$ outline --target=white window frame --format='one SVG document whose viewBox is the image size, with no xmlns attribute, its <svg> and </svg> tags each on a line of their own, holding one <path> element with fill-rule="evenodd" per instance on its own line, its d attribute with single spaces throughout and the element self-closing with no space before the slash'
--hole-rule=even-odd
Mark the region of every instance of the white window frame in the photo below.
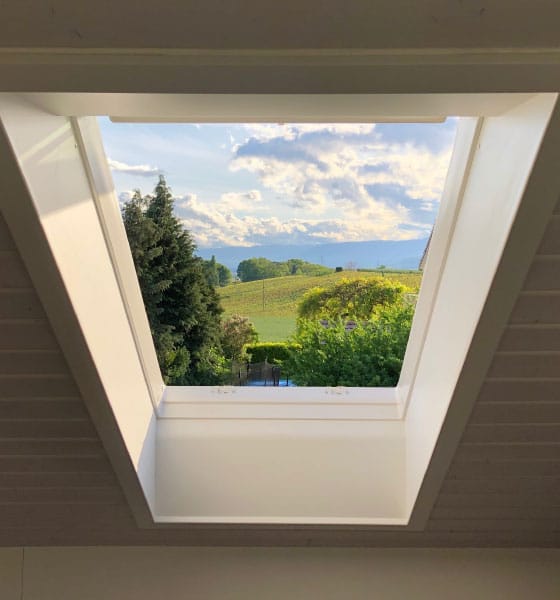
<svg viewBox="0 0 560 600">
<path fill-rule="evenodd" d="M 155 523 L 229 522 L 322 524 L 329 523 L 418 528 L 424 525 L 434 494 L 420 495 L 436 444 L 440 462 L 454 450 L 453 442 L 475 399 L 522 277 L 514 271 L 527 264 L 556 202 L 560 181 L 553 151 L 560 120 L 555 94 L 519 95 L 458 95 L 416 97 L 370 97 L 371 119 L 356 110 L 355 120 L 378 120 L 374 116 L 428 118 L 447 113 L 482 117 L 466 123 L 471 142 L 456 146 L 444 194 L 456 201 L 443 200 L 401 379 L 392 398 L 386 389 L 289 390 L 300 402 L 282 406 L 287 390 L 204 390 L 199 387 L 164 391 L 113 189 L 111 178 L 93 122 L 81 115 L 120 112 L 127 118 L 151 118 L 159 99 L 102 95 L 37 95 L 0 95 L 0 114 L 5 136 L 0 168 L 19 171 L 69 297 Z M 36 240 L 27 238 L 17 219 L 23 207 L 5 195 L 3 209 L 18 244 L 40 284 L 43 257 L 32 254 Z M 83 358 L 74 357 L 64 331 L 56 331 L 86 399 L 90 385 L 80 378 Z M 281 110 L 272 101 L 262 120 L 297 120 L 293 105 Z M 189 121 L 189 98 L 166 98 Z"/>
<path fill-rule="evenodd" d="M 430 259 L 425 265 L 417 307 L 400 379 L 396 387 L 358 388 L 291 388 L 259 390 L 250 387 L 216 386 L 165 386 L 161 378 L 145 313 L 116 199 L 108 203 L 99 191 L 109 188 L 112 180 L 96 120 L 91 117 L 73 118 L 73 126 L 87 170 L 97 209 L 136 343 L 155 409 L 159 418 L 271 418 L 400 420 L 405 413 L 445 261 L 445 257 L 462 199 L 461 190 L 481 124 L 480 118 L 469 116 L 496 101 L 494 96 L 472 97 L 470 104 L 462 97 L 454 96 L 451 101 L 455 109 L 469 114 L 459 125 L 441 203 L 442 210 L 436 221 L 430 244 Z M 309 120 L 309 114 L 313 114 L 313 120 L 347 122 L 372 121 L 372 97 L 365 95 L 353 97 L 349 107 L 347 97 L 342 95 L 337 104 L 331 97 L 322 105 L 313 97 L 289 96 L 270 99 L 273 109 L 259 98 L 245 98 L 245 105 L 230 98 L 202 95 L 191 100 L 195 105 L 188 107 L 188 120 L 202 122 L 227 122 L 244 117 L 247 122 L 283 120 L 292 115 L 295 121 Z M 446 109 L 442 96 L 422 97 L 420 107 L 418 98 L 388 98 L 376 96 L 377 121 L 388 121 L 395 118 L 402 122 L 438 122 L 445 118 L 440 111 Z M 181 111 L 180 98 L 160 98 L 165 106 L 153 107 L 154 99 L 148 97 L 134 100 L 141 106 L 132 108 L 133 114 L 128 116 L 120 103 L 118 116 L 110 115 L 116 121 L 186 121 L 185 108 Z M 59 113 L 68 99 L 67 95 L 47 95 L 47 107 Z M 502 98 L 498 109 L 493 104 L 489 112 L 503 111 L 528 96 Z M 418 116 L 411 116 L 413 104 Z M 87 106 L 80 106 L 81 111 L 87 110 Z M 140 118 L 134 110 L 141 110 Z"/>
</svg>

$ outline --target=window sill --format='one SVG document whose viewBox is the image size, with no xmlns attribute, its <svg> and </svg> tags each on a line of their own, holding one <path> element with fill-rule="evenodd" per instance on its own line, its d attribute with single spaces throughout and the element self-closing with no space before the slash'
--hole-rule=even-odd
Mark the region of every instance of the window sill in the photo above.
<svg viewBox="0 0 560 600">
<path fill-rule="evenodd" d="M 352 388 L 338 387 L 330 388 L 264 387 L 237 387 L 231 386 L 203 387 L 169 386 L 165 390 L 162 402 L 158 405 L 158 417 L 166 419 L 271 419 L 322 420 L 326 419 L 347 420 L 389 420 L 400 419 L 402 411 L 398 398 L 398 388 Z"/>
</svg>

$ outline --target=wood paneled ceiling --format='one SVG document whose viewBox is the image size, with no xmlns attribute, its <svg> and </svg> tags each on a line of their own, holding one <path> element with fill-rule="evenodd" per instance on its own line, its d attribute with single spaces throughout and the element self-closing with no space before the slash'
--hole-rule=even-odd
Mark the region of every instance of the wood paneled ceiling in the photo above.
<svg viewBox="0 0 560 600">
<path fill-rule="evenodd" d="M 361 526 L 293 526 L 193 525 L 186 528 L 141 529 L 136 524 L 99 435 L 68 366 L 28 271 L 0 213 L 0 545 L 146 545 L 455 546 L 560 546 L 560 211 L 557 207 L 545 233 L 424 531 L 381 531 Z M 263 3 L 252 0 L 241 6 L 211 0 L 183 3 L 160 1 L 76 3 L 69 0 L 57 0 L 42 7 L 24 1 L 0 4 L 0 91 L 204 92 L 351 93 L 408 93 L 411 84 L 417 92 L 557 91 L 559 78 L 558 27 L 560 5 L 548 0 L 529 10 L 524 0 L 496 0 L 490 8 L 480 3 L 390 0 L 373 3 L 364 0 Z"/>
</svg>

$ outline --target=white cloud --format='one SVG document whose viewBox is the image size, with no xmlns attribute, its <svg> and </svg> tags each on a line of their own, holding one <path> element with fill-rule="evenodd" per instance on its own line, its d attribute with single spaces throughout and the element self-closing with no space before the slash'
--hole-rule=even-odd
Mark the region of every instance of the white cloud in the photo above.
<svg viewBox="0 0 560 600">
<path fill-rule="evenodd" d="M 123 191 L 118 194 L 117 198 L 120 209 L 121 208 L 128 202 L 133 198 L 134 192 L 133 190 L 126 190 L 128 191 Z"/>
<path fill-rule="evenodd" d="M 451 149 L 451 141 L 441 149 L 435 150 L 418 143 L 407 142 L 397 143 L 385 141 L 372 125 L 343 124 L 339 125 L 313 125 L 255 125 L 247 126 L 253 136 L 237 147 L 230 167 L 234 171 L 247 171 L 256 175 L 264 186 L 272 191 L 288 206 L 303 208 L 318 214 L 324 213 L 333 205 L 343 209 L 369 211 L 376 202 L 398 208 L 399 202 L 419 200 L 418 210 L 427 210 L 427 202 L 438 202 L 444 185 Z M 401 189 L 400 197 L 386 193 L 382 195 L 372 193 L 370 188 L 374 183 Z"/>
<path fill-rule="evenodd" d="M 109 167 L 114 171 L 124 173 L 130 175 L 134 175 L 146 177 L 151 177 L 156 176 L 163 171 L 157 167 L 146 165 L 131 165 L 108 158 Z"/>
<path fill-rule="evenodd" d="M 262 209 L 262 201 L 261 192 L 258 190 L 252 190 L 245 192 L 228 192 L 221 195 L 219 203 L 217 205 L 220 210 L 233 210 L 247 212 L 252 212 L 256 210 Z"/>
<path fill-rule="evenodd" d="M 200 202 L 194 194 L 176 200 L 179 215 L 185 227 L 189 230 L 200 247 L 241 246 L 250 246 L 266 244 L 310 244 L 324 242 L 358 241 L 372 239 L 411 239 L 427 236 L 430 226 L 402 230 L 400 226 L 406 218 L 406 209 L 395 210 L 379 205 L 373 205 L 365 216 L 350 213 L 343 218 L 321 219 L 290 218 L 282 220 L 275 216 L 257 217 L 253 215 L 237 216 L 233 212 L 223 211 L 221 206 Z"/>
<path fill-rule="evenodd" d="M 379 183 L 395 185 L 405 188 L 408 196 L 414 199 L 439 202 L 443 189 L 448 168 L 451 151 L 451 145 L 440 152 L 432 152 L 425 148 L 409 144 L 402 144 L 384 145 L 371 149 L 368 155 L 360 159 L 361 167 L 383 164 L 384 168 L 377 171 L 361 172 L 360 181 L 365 184 Z"/>
<path fill-rule="evenodd" d="M 293 140 L 303 134 L 313 132 L 327 132 L 340 135 L 346 135 L 351 134 L 362 135 L 371 133 L 375 127 L 375 124 L 335 123 L 304 123 L 296 124 L 292 123 L 288 124 L 283 123 L 273 124 L 268 123 L 266 124 L 255 123 L 243 125 L 250 137 L 260 140 L 269 140 L 275 138 L 283 138 L 287 140 Z"/>
<path fill-rule="evenodd" d="M 330 241 L 393 240 L 426 237 L 430 231 L 444 184 L 452 144 L 453 128 L 449 126 L 435 137 L 427 129 L 411 136 L 399 126 L 363 124 L 254 124 L 234 128 L 237 141 L 247 134 L 245 141 L 238 145 L 227 128 L 217 140 L 205 142 L 204 125 L 199 138 L 186 145 L 172 138 L 173 151 L 188 165 L 186 147 L 199 161 L 206 157 L 213 161 L 222 142 L 220 166 L 229 159 L 228 142 L 233 145 L 229 173 L 223 178 L 218 171 L 204 167 L 183 181 L 183 187 L 200 193 L 185 194 L 176 199 L 177 213 L 201 247 L 234 245 L 245 246 L 291 243 L 308 244 Z M 114 170 L 139 175 L 154 176 L 160 169 L 149 165 L 133 165 L 111 160 L 110 165 Z M 130 192 L 123 192 L 121 202 L 130 198 Z M 198 183 L 210 176 L 211 182 Z"/>
<path fill-rule="evenodd" d="M 184 199 L 181 205 L 185 226 L 190 230 L 201 246 L 250 245 L 266 244 L 336 242 L 348 241 L 413 239 L 428 235 L 444 184 L 451 148 L 450 144 L 436 149 L 406 140 L 402 142 L 388 141 L 378 134 L 373 125 L 246 125 L 251 137 L 236 147 L 230 167 L 232 171 L 247 171 L 256 175 L 263 186 L 274 193 L 280 207 L 267 207 L 258 190 L 224 193 L 215 203 L 200 203 L 196 198 Z M 255 215 L 257 211 L 269 208 L 269 216 Z"/>
</svg>

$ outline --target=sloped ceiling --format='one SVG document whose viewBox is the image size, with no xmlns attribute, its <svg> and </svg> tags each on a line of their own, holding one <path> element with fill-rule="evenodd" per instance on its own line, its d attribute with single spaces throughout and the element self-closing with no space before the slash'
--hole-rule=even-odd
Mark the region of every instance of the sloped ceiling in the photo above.
<svg viewBox="0 0 560 600">
<path fill-rule="evenodd" d="M 424 532 L 381 532 L 362 527 L 296 526 L 282 527 L 193 525 L 186 529 L 138 529 L 107 455 L 72 376 L 34 286 L 3 219 L 0 217 L 0 544 L 5 545 L 174 545 L 476 546 L 560 546 L 560 212 L 555 213 L 543 239 L 429 519 Z M 556 91 L 559 71 L 558 36 L 560 5 L 553 0 L 530 4 L 522 0 L 460 2 L 391 0 L 306 1 L 224 3 L 220 0 L 178 2 L 145 0 L 89 3 L 55 0 L 41 6 L 28 2 L 0 3 L 0 91 L 98 91 L 101 82 L 105 91 L 218 91 L 321 92 L 405 92 L 409 81 L 417 91 Z M 215 65 L 208 53 L 204 73 L 192 60 L 202 48 L 225 55 Z M 255 68 L 243 53 L 250 48 L 262 51 Z M 242 68 L 231 71 L 226 54 L 232 51 Z M 308 72 L 299 68 L 305 61 L 315 61 L 318 67 Z M 280 52 L 298 50 L 297 60 Z M 276 52 L 269 67 L 266 52 Z M 108 51 L 121 55 L 116 64 Z M 363 53 L 347 62 L 355 49 Z M 360 64 L 379 64 L 373 71 Z M 336 70 L 320 66 L 337 63 Z"/>
</svg>

